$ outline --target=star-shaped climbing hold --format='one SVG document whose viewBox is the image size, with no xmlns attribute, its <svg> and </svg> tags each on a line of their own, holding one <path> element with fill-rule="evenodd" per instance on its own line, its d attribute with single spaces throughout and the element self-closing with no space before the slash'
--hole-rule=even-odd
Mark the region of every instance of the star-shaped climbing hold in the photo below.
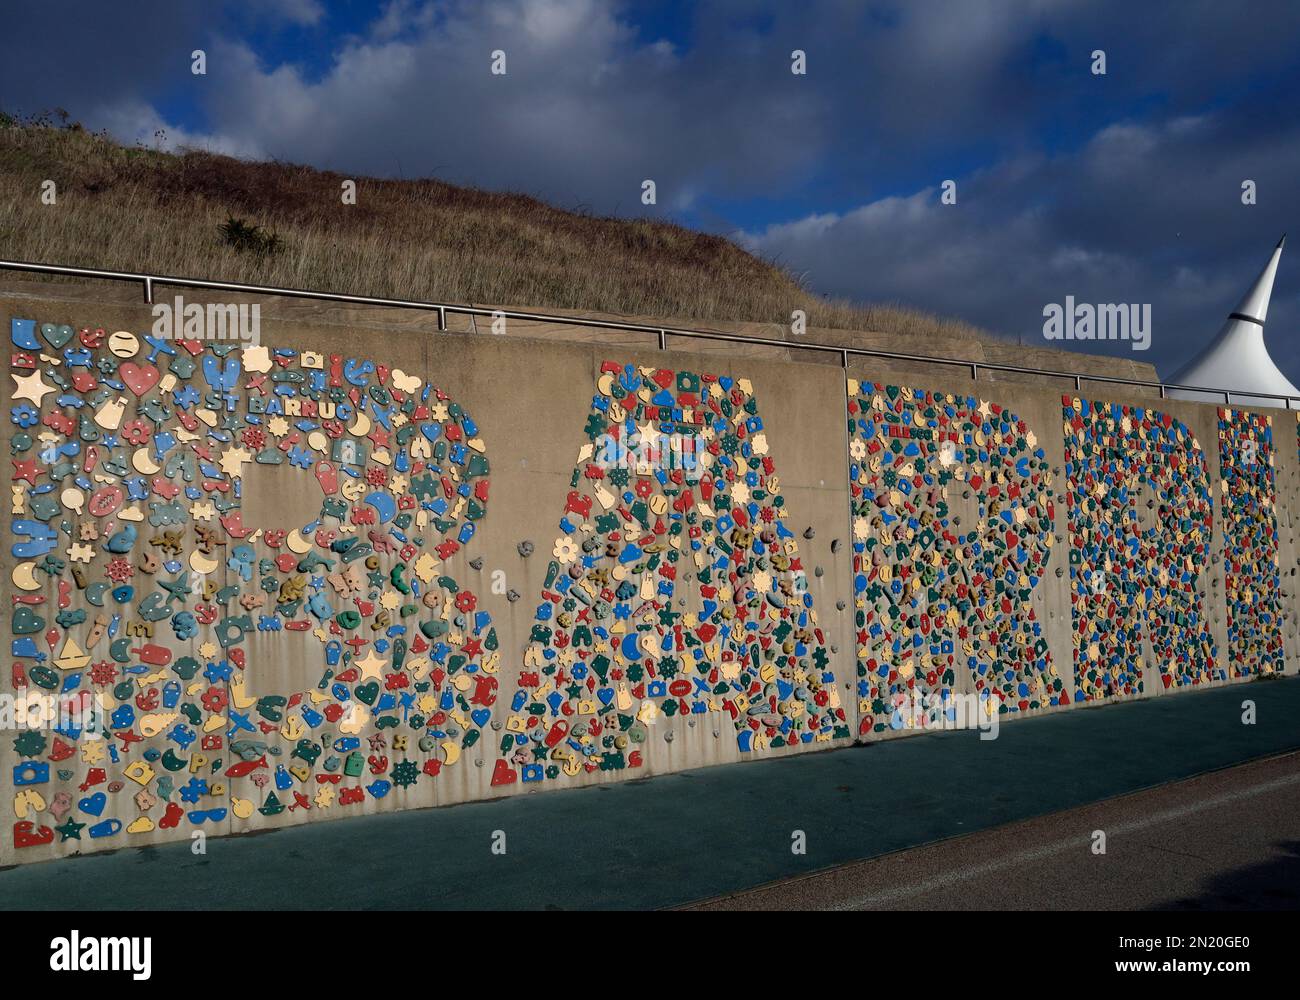
<svg viewBox="0 0 1300 1000">
<path fill-rule="evenodd" d="M 56 391 L 56 387 L 45 383 L 38 369 L 27 376 L 11 374 L 16 387 L 13 393 L 13 400 L 26 399 L 32 401 L 39 407 L 45 395 Z"/>
<path fill-rule="evenodd" d="M 87 825 L 84 823 L 77 823 L 71 817 L 62 825 L 54 828 L 61 836 L 60 844 L 70 839 L 81 840 L 80 832 Z"/>
<path fill-rule="evenodd" d="M 37 479 L 43 472 L 38 468 L 36 459 L 32 459 L 24 461 L 10 460 L 14 467 L 13 480 L 16 482 L 22 480 L 27 481 L 33 485 L 37 485 Z"/>
<path fill-rule="evenodd" d="M 647 420 L 645 424 L 638 426 L 639 439 L 642 447 L 648 447 L 653 448 L 656 444 L 660 435 L 658 430 L 652 421 Z"/>
<path fill-rule="evenodd" d="M 361 676 L 363 680 L 370 677 L 377 678 L 381 677 L 381 671 L 386 665 L 386 661 L 375 653 L 374 649 L 370 648 L 365 657 L 355 661 L 354 665 L 361 671 Z"/>
</svg>

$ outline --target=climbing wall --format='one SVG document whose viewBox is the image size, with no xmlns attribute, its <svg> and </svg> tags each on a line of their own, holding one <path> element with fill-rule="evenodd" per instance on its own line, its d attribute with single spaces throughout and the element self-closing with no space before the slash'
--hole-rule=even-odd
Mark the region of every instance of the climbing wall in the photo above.
<svg viewBox="0 0 1300 1000">
<path fill-rule="evenodd" d="M 658 716 L 722 714 L 740 751 L 808 745 L 850 735 L 795 533 L 789 527 L 776 464 L 749 379 L 607 362 L 602 368 L 553 547 L 494 773 L 493 785 L 561 779 L 588 770 L 638 769 L 643 761 L 641 748 Z"/>
<path fill-rule="evenodd" d="M 24 302 L 8 306 L 10 535 L 0 559 L 10 584 L 0 746 L 0 864 L 471 800 L 541 788 L 566 788 L 899 736 L 928 724 L 899 710 L 915 696 L 973 696 L 983 724 L 1121 696 L 1147 696 L 1285 671 L 1296 644 L 1289 597 L 1300 448 L 1275 449 L 1268 412 L 1065 397 L 1043 387 L 918 381 L 730 349 L 725 356 L 456 333 L 358 333 L 338 323 L 269 324 L 262 343 L 159 338 L 140 307 Z M 1218 462 L 1201 450 L 1218 432 Z"/>
<path fill-rule="evenodd" d="M 1164 688 L 1191 686 L 1227 677 L 1209 626 L 1203 590 L 1211 555 L 1212 502 L 1210 481 L 1203 450 L 1186 425 L 1170 413 L 1137 406 L 1063 397 L 1063 428 L 1066 441 L 1070 546 L 1070 589 L 1075 632 L 1075 660 L 1078 697 L 1084 701 L 1139 694 L 1157 677 Z"/>
<path fill-rule="evenodd" d="M 1277 493 L 1271 416 L 1219 407 L 1220 494 L 1225 525 L 1225 599 L 1227 607 L 1227 662 L 1234 677 L 1270 675 L 1284 670 L 1278 522 L 1276 512 Z"/>
<path fill-rule="evenodd" d="M 855 614 L 858 660 L 859 733 L 864 736 L 907 726 L 910 714 L 898 711 L 899 699 L 916 691 L 948 701 L 961 676 L 979 694 L 981 715 L 1005 714 L 1068 704 L 1071 697 L 1049 652 L 1043 629 L 1028 600 L 1042 579 L 1052 552 L 1055 511 L 1049 465 L 1032 428 L 1002 405 L 974 396 L 850 380 L 848 405 Z"/>
<path fill-rule="evenodd" d="M 343 356 L 181 340 L 144 342 L 134 334 L 14 320 L 13 474 L 13 685 L 95 707 L 84 721 L 99 737 L 87 738 L 74 726 L 22 732 L 13 747 L 22 759 L 12 775 L 30 812 L 48 812 L 52 824 L 23 819 L 15 845 L 107 838 L 306 810 L 340 810 L 396 794 L 436 777 L 479 741 L 495 700 L 498 639 L 489 613 L 443 567 L 472 540 L 488 506 L 490 467 L 473 419 L 450 395 L 399 369 Z M 314 500 L 309 524 L 244 523 L 241 486 L 250 465 L 283 467 Z M 258 695 L 248 681 L 275 652 L 284 632 L 314 650 L 310 689 Z M 33 356 L 62 350 L 64 370 L 43 368 Z"/>
</svg>

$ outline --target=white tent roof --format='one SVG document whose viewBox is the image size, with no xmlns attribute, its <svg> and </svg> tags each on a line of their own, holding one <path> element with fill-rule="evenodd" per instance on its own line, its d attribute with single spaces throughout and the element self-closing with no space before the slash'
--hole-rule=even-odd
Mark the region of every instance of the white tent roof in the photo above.
<svg viewBox="0 0 1300 1000">
<path fill-rule="evenodd" d="M 1285 242 L 1285 234 L 1278 243 L 1264 269 L 1210 344 L 1194 359 L 1178 371 L 1169 381 L 1174 383 L 1232 390 L 1231 404 L 1282 407 L 1285 401 L 1264 396 L 1251 396 L 1250 391 L 1300 397 L 1300 390 L 1274 364 L 1264 343 L 1263 332 L 1275 276 Z M 1169 397 L 1223 403 L 1222 394 L 1170 389 Z"/>
</svg>

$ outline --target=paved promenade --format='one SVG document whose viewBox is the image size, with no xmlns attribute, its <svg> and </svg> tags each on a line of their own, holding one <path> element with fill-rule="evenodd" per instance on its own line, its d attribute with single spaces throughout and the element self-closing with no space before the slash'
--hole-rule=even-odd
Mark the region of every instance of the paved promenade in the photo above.
<svg viewBox="0 0 1300 1000">
<path fill-rule="evenodd" d="M 0 908 L 534 908 L 577 909 L 662 907 L 689 903 L 1077 806 L 1300 747 L 1300 678 L 1287 678 L 1092 709 L 1077 709 L 1002 726 L 998 740 L 981 742 L 973 731 L 943 733 L 792 758 L 710 768 L 595 788 L 549 792 L 484 803 L 315 824 L 242 838 L 209 839 L 207 856 L 193 856 L 187 842 L 0 870 Z M 1246 698 L 1256 701 L 1258 724 L 1243 726 L 1241 704 Z M 493 830 L 506 832 L 507 854 L 491 853 Z M 791 853 L 793 831 L 803 831 L 807 854 Z"/>
</svg>

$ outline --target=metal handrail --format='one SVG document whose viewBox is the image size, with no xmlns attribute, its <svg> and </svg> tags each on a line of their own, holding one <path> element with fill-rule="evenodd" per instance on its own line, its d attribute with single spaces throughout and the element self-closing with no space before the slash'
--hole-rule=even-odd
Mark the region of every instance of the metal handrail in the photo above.
<svg viewBox="0 0 1300 1000">
<path fill-rule="evenodd" d="M 724 333 L 715 331 L 454 304 L 427 302 L 211 280 L 18 261 L 0 260 L 0 270 L 19 271 L 142 283 L 146 304 L 154 304 L 154 286 L 172 286 L 386 307 L 395 307 L 438 312 L 438 330 L 447 331 L 446 314 L 536 322 L 656 334 L 659 350 L 665 350 L 668 336 L 798 349 L 840 355 L 842 366 L 847 369 L 850 356 L 953 366 L 969 368 L 972 380 L 978 380 L 978 370 L 1069 379 L 1079 391 L 1085 381 L 1158 389 L 1164 399 L 1169 389 L 1222 395 L 1226 405 L 1231 405 L 1232 395 L 1281 400 L 1285 409 L 1291 409 L 1291 401 L 1300 397 L 1252 390 L 1233 390 L 1102 375 L 1082 375 L 1077 373 L 988 362 L 910 354 L 869 348 L 839 346 Z"/>
</svg>

